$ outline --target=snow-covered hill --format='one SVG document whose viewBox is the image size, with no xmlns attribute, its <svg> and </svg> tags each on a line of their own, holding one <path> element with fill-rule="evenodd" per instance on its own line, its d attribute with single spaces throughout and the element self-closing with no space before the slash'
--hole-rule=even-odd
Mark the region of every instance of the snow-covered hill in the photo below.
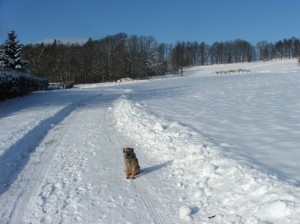
<svg viewBox="0 0 300 224">
<path fill-rule="evenodd" d="M 300 104 L 300 68 L 295 60 L 279 61 L 193 67 L 185 71 L 183 77 L 171 77 L 140 82 L 128 82 L 81 86 L 74 89 L 34 93 L 28 96 L 0 103 L 0 223 L 300 223 L 300 168 L 299 164 Z M 133 146 L 143 169 L 141 175 L 136 180 L 125 180 L 122 147 Z"/>
</svg>

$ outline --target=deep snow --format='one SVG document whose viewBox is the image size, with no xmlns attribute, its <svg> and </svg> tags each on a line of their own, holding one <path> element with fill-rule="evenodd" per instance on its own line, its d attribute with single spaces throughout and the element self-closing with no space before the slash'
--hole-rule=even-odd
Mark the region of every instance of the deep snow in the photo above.
<svg viewBox="0 0 300 224">
<path fill-rule="evenodd" d="M 300 102 L 300 68 L 295 60 L 279 61 L 195 67 L 186 70 L 183 77 L 171 77 L 138 82 L 130 81 L 126 82 L 79 86 L 75 89 L 46 92 L 36 92 L 26 97 L 0 102 L 0 223 L 300 223 L 300 170 L 299 166 Z M 141 175 L 136 180 L 125 180 L 121 147 L 134 146 L 142 169 Z M 240 70 L 251 70 L 247 72 L 226 74 L 219 71 Z"/>
</svg>

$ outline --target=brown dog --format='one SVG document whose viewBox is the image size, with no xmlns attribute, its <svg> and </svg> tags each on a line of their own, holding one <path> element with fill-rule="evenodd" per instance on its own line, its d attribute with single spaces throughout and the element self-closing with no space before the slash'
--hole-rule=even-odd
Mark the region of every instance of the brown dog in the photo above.
<svg viewBox="0 0 300 224">
<path fill-rule="evenodd" d="M 135 179 L 135 176 L 139 174 L 140 172 L 140 168 L 137 157 L 136 156 L 133 148 L 124 148 L 123 151 L 125 164 L 126 174 L 126 179 L 131 178 L 131 179 Z"/>
</svg>

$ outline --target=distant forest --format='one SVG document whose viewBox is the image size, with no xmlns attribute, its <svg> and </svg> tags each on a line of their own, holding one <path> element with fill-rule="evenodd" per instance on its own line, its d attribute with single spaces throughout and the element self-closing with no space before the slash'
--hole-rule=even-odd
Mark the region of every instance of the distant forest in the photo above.
<svg viewBox="0 0 300 224">
<path fill-rule="evenodd" d="M 140 79 L 167 74 L 180 72 L 183 68 L 191 66 L 245 62 L 252 62 L 258 60 L 267 60 L 289 58 L 295 58 L 300 56 L 300 40 L 296 38 L 285 39 L 272 43 L 264 41 L 258 42 L 255 47 L 247 41 L 238 39 L 233 41 L 220 42 L 216 42 L 211 45 L 195 42 L 178 42 L 175 44 L 158 43 L 153 37 L 137 36 L 129 36 L 124 33 L 107 36 L 101 39 L 95 40 L 90 39 L 83 44 L 71 43 L 66 44 L 56 40 L 52 43 L 47 43 L 29 44 L 22 47 L 22 57 L 29 62 L 27 67 L 34 75 L 48 78 L 50 82 L 63 82 L 74 81 L 75 84 L 114 81 L 124 78 Z"/>
</svg>

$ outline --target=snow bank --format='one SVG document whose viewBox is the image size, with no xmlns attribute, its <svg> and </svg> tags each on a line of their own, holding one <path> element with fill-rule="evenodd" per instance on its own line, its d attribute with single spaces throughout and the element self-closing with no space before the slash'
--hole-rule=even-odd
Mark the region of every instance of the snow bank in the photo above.
<svg viewBox="0 0 300 224">
<path fill-rule="evenodd" d="M 259 223 L 263 222 L 282 223 L 300 223 L 300 191 L 297 187 L 281 181 L 277 177 L 254 169 L 245 165 L 240 164 L 236 161 L 226 157 L 220 153 L 220 148 L 211 143 L 200 143 L 194 139 L 204 139 L 204 137 L 189 128 L 156 116 L 144 110 L 142 105 L 132 102 L 124 97 L 114 103 L 114 115 L 117 125 L 118 130 L 122 132 L 135 142 L 143 152 L 157 161 L 161 162 L 172 161 L 168 168 L 168 174 L 164 176 L 165 185 L 170 185 L 174 184 L 176 193 L 182 192 L 178 198 L 178 214 L 180 219 L 200 223 L 206 222 L 213 219 L 217 223 Z M 192 208 L 199 212 L 193 212 Z"/>
</svg>

